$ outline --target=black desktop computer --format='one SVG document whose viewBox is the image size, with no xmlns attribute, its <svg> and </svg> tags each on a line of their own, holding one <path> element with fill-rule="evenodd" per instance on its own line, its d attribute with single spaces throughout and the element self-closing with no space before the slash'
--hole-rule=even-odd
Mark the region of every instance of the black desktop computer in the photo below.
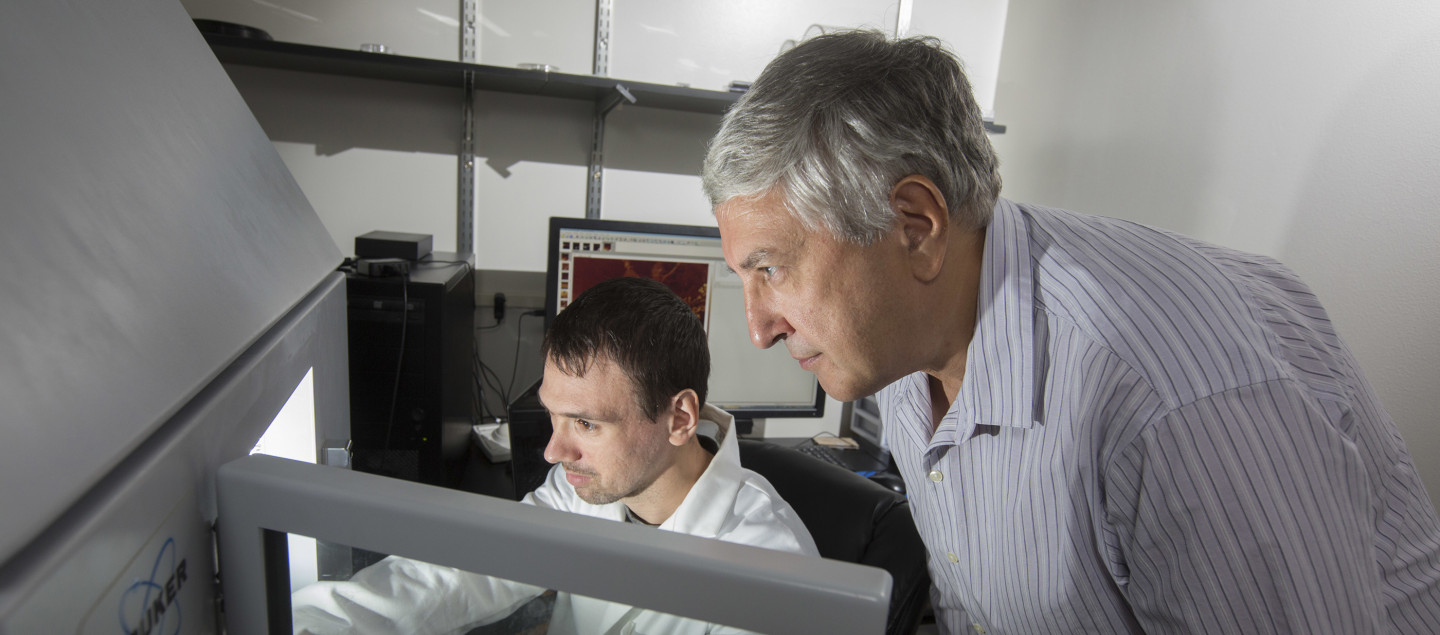
<svg viewBox="0 0 1440 635">
<path fill-rule="evenodd" d="M 403 267 L 381 269 L 357 267 L 347 273 L 352 464 L 356 470 L 440 486 L 457 487 L 463 475 L 470 431 L 478 421 L 473 370 L 474 322 L 474 279 L 468 255 L 438 252 L 425 259 L 410 261 Z"/>
<path fill-rule="evenodd" d="M 538 392 L 541 382 L 537 381 L 510 403 L 508 409 L 514 498 L 519 500 L 542 484 L 552 466 L 544 459 L 544 450 L 551 437 L 552 427 L 548 411 L 539 403 Z"/>
</svg>

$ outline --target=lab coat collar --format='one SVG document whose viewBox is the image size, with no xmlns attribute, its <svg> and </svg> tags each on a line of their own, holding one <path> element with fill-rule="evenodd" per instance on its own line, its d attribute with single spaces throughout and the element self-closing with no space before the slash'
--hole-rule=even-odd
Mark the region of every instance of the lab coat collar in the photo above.
<svg viewBox="0 0 1440 635">
<path fill-rule="evenodd" d="M 700 415 L 701 420 L 710 422 L 718 428 L 714 435 L 719 447 L 708 466 L 672 515 L 660 525 L 660 529 L 706 537 L 716 537 L 732 514 L 730 507 L 712 504 L 718 500 L 734 500 L 737 492 L 743 484 L 744 477 L 739 458 L 739 451 L 733 428 L 734 419 L 732 415 L 710 404 L 705 404 Z"/>
</svg>

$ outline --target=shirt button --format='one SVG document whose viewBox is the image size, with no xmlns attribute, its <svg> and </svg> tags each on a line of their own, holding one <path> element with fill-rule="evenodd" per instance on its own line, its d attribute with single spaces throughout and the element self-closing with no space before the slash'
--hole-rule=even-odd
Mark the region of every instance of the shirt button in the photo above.
<svg viewBox="0 0 1440 635">
<path fill-rule="evenodd" d="M 980 623 L 972 624 L 972 628 L 978 633 L 983 635 L 986 631 L 984 627 Z"/>
<path fill-rule="evenodd" d="M 948 560 L 952 563 L 958 563 L 959 559 L 957 555 L 950 551 L 947 555 Z"/>
<path fill-rule="evenodd" d="M 930 479 L 934 482 L 938 483 L 944 480 L 944 474 L 937 469 L 935 470 L 931 470 L 928 475 Z"/>
</svg>

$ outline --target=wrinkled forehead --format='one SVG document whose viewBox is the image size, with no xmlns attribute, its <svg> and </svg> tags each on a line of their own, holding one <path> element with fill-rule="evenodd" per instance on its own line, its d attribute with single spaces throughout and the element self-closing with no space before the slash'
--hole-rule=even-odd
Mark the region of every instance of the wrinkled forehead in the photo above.
<svg viewBox="0 0 1440 635">
<path fill-rule="evenodd" d="M 748 223 L 773 222 L 780 219 L 797 220 L 795 212 L 782 188 L 776 187 L 766 191 L 751 195 L 741 195 L 732 197 L 715 206 L 712 210 L 718 221 L 727 218 Z"/>
<path fill-rule="evenodd" d="M 748 268 L 757 255 L 770 254 L 793 251 L 803 246 L 811 232 L 787 206 L 768 199 L 745 199 L 735 198 L 716 208 L 717 224 L 720 230 L 722 247 L 727 263 L 734 269 Z"/>
</svg>

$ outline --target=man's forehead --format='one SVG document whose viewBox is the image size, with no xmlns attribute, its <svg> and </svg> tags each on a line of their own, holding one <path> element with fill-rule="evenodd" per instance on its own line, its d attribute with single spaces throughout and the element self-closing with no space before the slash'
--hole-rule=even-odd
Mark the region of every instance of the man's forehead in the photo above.
<svg viewBox="0 0 1440 635">
<path fill-rule="evenodd" d="M 717 209 L 717 224 L 720 230 L 723 248 L 728 264 L 741 269 L 751 266 L 758 260 L 794 250 L 803 245 L 806 235 L 805 228 L 783 204 L 752 199 L 742 201 L 733 199 Z"/>
<path fill-rule="evenodd" d="M 547 360 L 537 395 L 542 406 L 550 413 L 566 417 L 588 419 L 598 421 L 619 421 L 626 418 L 626 409 L 633 401 L 630 381 L 618 367 L 606 359 L 604 364 L 598 359 L 587 364 L 584 374 L 572 374 L 560 368 L 551 360 Z"/>
<path fill-rule="evenodd" d="M 581 394 L 563 389 L 546 389 L 547 384 L 542 384 L 538 396 L 542 407 L 549 413 L 563 417 L 599 421 L 617 421 L 624 418 L 611 399 L 607 398 L 609 391 L 593 392 L 586 394 Z"/>
<path fill-rule="evenodd" d="M 786 203 L 783 195 L 775 190 L 765 194 L 749 196 L 736 196 L 723 202 L 715 208 L 714 212 L 722 227 L 727 221 L 733 226 L 766 225 L 790 218 L 792 212 Z"/>
</svg>

